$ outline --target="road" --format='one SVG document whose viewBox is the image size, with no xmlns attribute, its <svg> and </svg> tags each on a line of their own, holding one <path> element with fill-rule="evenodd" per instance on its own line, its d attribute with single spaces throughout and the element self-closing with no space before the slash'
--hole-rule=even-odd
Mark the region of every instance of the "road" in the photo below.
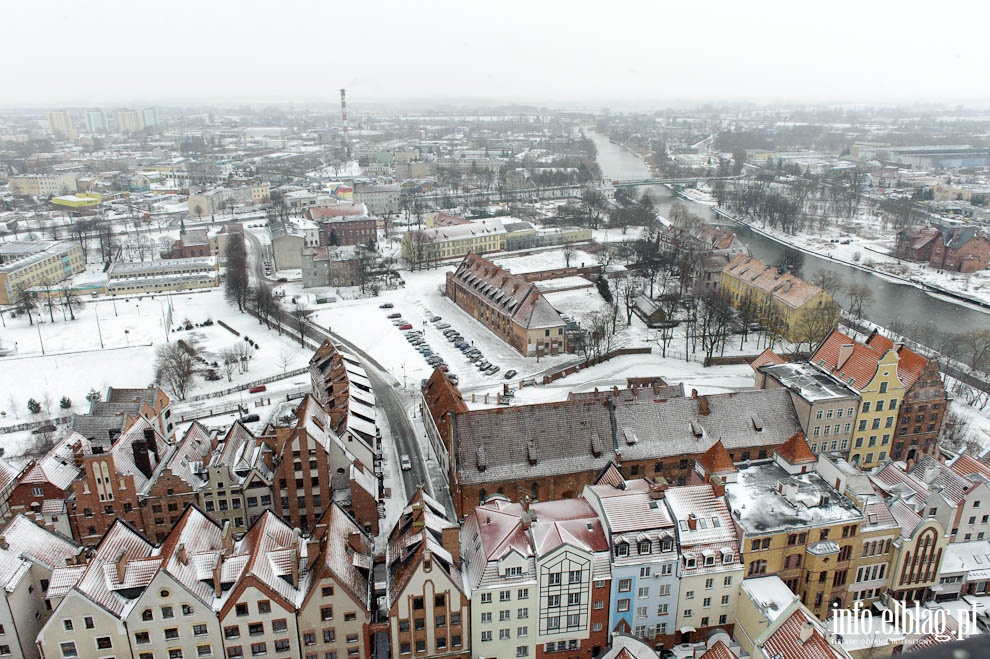
<svg viewBox="0 0 990 659">
<path fill-rule="evenodd" d="M 328 339 L 343 346 L 358 358 L 365 370 L 376 398 L 376 405 L 381 414 L 379 421 L 383 443 L 391 438 L 395 448 L 395 459 L 404 454 L 409 456 L 412 466 L 410 471 L 400 471 L 404 492 L 395 492 L 395 483 L 385 483 L 393 489 L 392 497 L 402 496 L 406 502 L 411 497 L 418 485 L 423 484 L 427 492 L 442 502 L 449 512 L 453 514 L 453 506 L 446 483 L 446 477 L 435 461 L 427 460 L 410 416 L 410 410 L 416 407 L 415 403 L 401 386 L 400 382 L 370 355 L 350 342 L 311 322 L 307 322 L 303 329 L 307 338 L 319 344 Z M 261 242 L 249 231 L 244 232 L 253 249 L 248 252 L 253 265 L 253 273 L 256 281 L 270 283 L 274 280 L 265 276 L 260 256 L 263 252 Z M 381 429 L 382 416 L 388 425 Z"/>
</svg>

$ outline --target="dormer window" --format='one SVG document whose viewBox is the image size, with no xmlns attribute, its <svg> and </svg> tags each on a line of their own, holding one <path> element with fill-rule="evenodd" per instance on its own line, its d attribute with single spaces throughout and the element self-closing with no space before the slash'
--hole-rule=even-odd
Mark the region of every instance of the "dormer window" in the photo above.
<svg viewBox="0 0 990 659">
<path fill-rule="evenodd" d="M 618 557 L 625 557 L 629 555 L 629 546 L 626 542 L 621 542 L 615 546 L 615 555 Z"/>
<path fill-rule="evenodd" d="M 642 555 L 643 554 L 651 554 L 651 544 L 649 540 L 643 540 L 638 543 L 638 553 Z"/>
<path fill-rule="evenodd" d="M 522 567 L 508 567 L 505 569 L 504 576 L 507 578 L 521 577 L 523 573 Z"/>
<path fill-rule="evenodd" d="M 684 557 L 685 568 L 692 568 L 696 567 L 696 558 L 694 554 L 686 554 Z"/>
<path fill-rule="evenodd" d="M 663 552 L 669 552 L 673 550 L 673 540 L 669 538 L 663 539 L 661 547 Z"/>
</svg>

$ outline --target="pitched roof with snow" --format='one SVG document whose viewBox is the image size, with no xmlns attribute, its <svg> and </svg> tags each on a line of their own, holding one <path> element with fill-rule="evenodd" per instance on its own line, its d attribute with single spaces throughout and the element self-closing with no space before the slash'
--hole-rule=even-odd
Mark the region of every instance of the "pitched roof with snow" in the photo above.
<svg viewBox="0 0 990 659">
<path fill-rule="evenodd" d="M 847 659 L 849 655 L 844 651 L 832 647 L 827 641 L 824 628 L 819 620 L 810 614 L 803 608 L 798 608 L 785 618 L 769 636 L 761 643 L 764 656 L 785 659 Z M 811 625 L 810 636 L 805 640 L 801 640 L 802 628 Z"/>
<path fill-rule="evenodd" d="M 484 483 L 598 470 L 606 466 L 614 456 L 610 416 L 607 401 L 582 401 L 578 400 L 476 411 L 456 416 L 456 446 L 461 483 Z"/>
<path fill-rule="evenodd" d="M 742 281 L 748 287 L 758 289 L 791 309 L 798 309 L 811 302 L 823 292 L 821 288 L 790 273 L 780 274 L 777 269 L 743 253 L 739 253 L 723 269 L 724 274 Z"/>
<path fill-rule="evenodd" d="M 157 569 L 157 560 L 147 561 L 153 557 L 154 546 L 143 536 L 126 523 L 117 519 L 100 541 L 82 576 L 74 588 L 94 603 L 118 618 L 123 617 L 134 601 L 132 595 L 147 586 Z"/>
<path fill-rule="evenodd" d="M 767 348 L 749 365 L 754 371 L 758 370 L 761 366 L 782 364 L 786 363 L 784 359 L 775 353 L 771 348 Z"/>
<path fill-rule="evenodd" d="M 802 431 L 798 431 L 782 445 L 776 449 L 776 453 L 791 465 L 810 463 L 817 462 L 818 458 L 811 450 Z"/>
<path fill-rule="evenodd" d="M 876 375 L 880 361 L 888 351 L 894 350 L 898 356 L 897 373 L 898 379 L 907 387 L 911 386 L 918 378 L 928 363 L 927 359 L 902 345 L 895 345 L 891 340 L 875 331 L 865 343 L 860 343 L 835 329 L 812 356 L 809 361 L 856 391 L 862 390 Z"/>
<path fill-rule="evenodd" d="M 60 490 L 68 490 L 72 483 L 82 471 L 75 464 L 75 450 L 89 452 L 90 443 L 88 439 L 73 430 L 64 438 L 55 444 L 45 456 L 29 467 L 20 482 L 24 484 L 33 484 L 50 483 Z"/>
<path fill-rule="evenodd" d="M 639 460 L 700 453 L 708 449 L 713 441 L 720 439 L 728 451 L 761 446 L 781 445 L 801 428 L 791 397 L 787 389 L 777 388 L 693 397 L 678 397 L 662 400 L 617 404 L 614 412 L 618 435 L 617 442 L 624 460 Z"/>
<path fill-rule="evenodd" d="M 23 515 L 19 513 L 6 525 L 0 534 L 0 584 L 7 592 L 11 592 L 33 563 L 37 563 L 52 569 L 66 566 L 66 560 L 74 558 L 82 551 L 81 547 L 71 540 L 40 526 Z"/>
<path fill-rule="evenodd" d="M 513 322 L 526 329 L 537 329 L 563 327 L 565 323 L 558 312 L 546 299 L 536 285 L 496 265 L 490 261 L 474 253 L 468 253 L 451 276 L 461 285 L 499 311 L 509 316 Z"/>
<path fill-rule="evenodd" d="M 721 440 L 718 440 L 703 454 L 697 460 L 698 464 L 703 468 L 708 475 L 719 475 L 723 474 L 736 473 L 738 470 L 730 457 Z"/>
<path fill-rule="evenodd" d="M 349 591 L 352 597 L 366 609 L 369 607 L 369 579 L 372 561 L 372 542 L 352 518 L 335 503 L 328 507 L 319 523 L 327 525 L 327 540 L 323 556 L 325 566 L 338 582 Z"/>
</svg>

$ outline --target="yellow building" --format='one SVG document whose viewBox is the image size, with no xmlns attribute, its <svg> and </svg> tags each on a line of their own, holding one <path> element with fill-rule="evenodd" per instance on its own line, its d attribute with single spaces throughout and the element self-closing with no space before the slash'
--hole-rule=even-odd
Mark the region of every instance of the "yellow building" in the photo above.
<svg viewBox="0 0 990 659">
<path fill-rule="evenodd" d="M 935 595 L 931 589 L 939 582 L 939 572 L 948 544 L 948 539 L 945 528 L 933 517 L 922 518 L 904 500 L 898 500 L 890 505 L 892 513 L 901 525 L 901 533 L 893 545 L 893 553 L 891 563 L 889 592 L 891 597 L 902 602 L 927 601 Z"/>
<path fill-rule="evenodd" d="M 0 304 L 13 304 L 17 290 L 22 287 L 29 289 L 48 283 L 55 284 L 85 270 L 85 263 L 80 245 L 61 241 L 11 241 L 0 245 Z"/>
<path fill-rule="evenodd" d="M 817 286 L 788 273 L 781 274 L 776 268 L 744 254 L 739 254 L 726 265 L 721 274 L 719 287 L 737 309 L 751 303 L 756 318 L 790 342 L 799 343 L 815 342 L 836 326 L 840 309 L 830 295 Z"/>
<path fill-rule="evenodd" d="M 413 264 L 428 261 L 461 257 L 471 253 L 479 254 L 505 250 L 507 232 L 500 218 L 491 218 L 458 224 L 408 232 L 403 239 L 402 254 L 404 259 Z"/>
<path fill-rule="evenodd" d="M 65 195 L 53 197 L 51 201 L 55 205 L 70 208 L 84 208 L 98 206 L 102 200 L 102 195 L 99 193 L 89 193 L 84 192 L 73 195 Z"/>
<path fill-rule="evenodd" d="M 866 469 L 885 463 L 889 456 L 899 410 L 907 387 L 899 375 L 899 357 L 896 348 L 883 351 L 858 342 L 837 331 L 833 331 L 817 350 L 809 361 L 860 395 L 860 402 L 847 459 L 853 464 Z"/>
<path fill-rule="evenodd" d="M 77 189 L 76 177 L 71 174 L 36 174 L 9 177 L 10 193 L 15 196 L 48 196 L 74 193 Z"/>
</svg>

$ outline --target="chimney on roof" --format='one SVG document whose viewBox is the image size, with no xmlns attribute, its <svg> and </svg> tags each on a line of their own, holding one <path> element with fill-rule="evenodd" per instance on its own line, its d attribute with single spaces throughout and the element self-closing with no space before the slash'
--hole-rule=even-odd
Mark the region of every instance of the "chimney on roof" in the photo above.
<svg viewBox="0 0 990 659">
<path fill-rule="evenodd" d="M 5 537 L 4 536 L 0 536 L 0 550 L 6 550 L 9 548 L 9 544 Z"/>
<path fill-rule="evenodd" d="M 357 532 L 352 532 L 348 534 L 347 542 L 348 547 L 356 553 L 360 553 L 362 550 L 361 538 L 361 534 Z"/>
<path fill-rule="evenodd" d="M 442 529 L 441 534 L 441 544 L 444 548 L 451 556 L 455 564 L 459 567 L 461 563 L 459 533 L 459 528 L 455 526 L 450 526 Z"/>
<path fill-rule="evenodd" d="M 132 449 L 135 466 L 144 476 L 150 478 L 153 473 L 153 467 L 149 447 L 144 439 L 135 439 L 132 443 Z"/>
<path fill-rule="evenodd" d="M 636 384 L 632 384 L 630 388 L 633 397 L 637 397 L 638 392 L 638 388 Z"/>
<path fill-rule="evenodd" d="M 230 552 L 233 547 L 233 533 L 232 526 L 229 520 L 223 523 L 221 535 L 221 542 L 225 554 Z"/>
<path fill-rule="evenodd" d="M 528 530 L 531 526 L 536 520 L 535 512 L 528 510 L 521 515 L 520 520 L 521 525 L 524 530 Z"/>
<path fill-rule="evenodd" d="M 664 483 L 657 482 L 649 484 L 649 496 L 651 500 L 661 500 L 665 498 L 665 492 L 668 487 L 665 481 Z"/>
<path fill-rule="evenodd" d="M 188 565 L 188 556 L 185 544 L 183 543 L 178 543 L 176 551 L 176 557 L 179 562 L 184 565 Z"/>
<path fill-rule="evenodd" d="M 215 597 L 220 597 L 222 594 L 222 585 L 221 581 L 222 575 L 222 565 L 223 567 L 225 552 L 218 552 L 215 556 L 215 562 L 212 573 L 214 592 Z M 224 529 L 227 525 L 226 523 Z"/>
<path fill-rule="evenodd" d="M 808 641 L 812 636 L 814 634 L 815 628 L 812 622 L 805 620 L 807 621 L 802 622 L 799 631 L 799 640 L 802 645 Z"/>
<path fill-rule="evenodd" d="M 692 388 L 691 393 L 691 398 L 693 399 L 697 399 L 698 397 L 698 391 L 696 388 Z"/>
<path fill-rule="evenodd" d="M 118 583 L 123 583 L 126 570 L 126 552 L 122 546 L 115 557 L 114 564 Z"/>
<path fill-rule="evenodd" d="M 156 465 L 159 460 L 155 429 L 150 427 L 143 429 L 144 440 L 155 459 L 154 461 Z"/>
<path fill-rule="evenodd" d="M 296 544 L 292 547 L 290 559 L 290 567 L 291 571 L 290 576 L 291 581 L 290 582 L 293 587 L 297 588 L 299 584 L 299 578 L 300 574 L 299 567 L 300 558 L 299 549 L 299 537 L 295 536 Z"/>
<path fill-rule="evenodd" d="M 702 395 L 697 398 L 698 402 L 698 414 L 702 416 L 708 416 L 710 413 L 709 400 L 708 402 L 707 396 Z"/>
<path fill-rule="evenodd" d="M 693 531 L 697 529 L 698 519 L 695 513 L 691 513 L 688 517 L 687 522 L 689 529 Z"/>
<path fill-rule="evenodd" d="M 725 493 L 725 483 L 722 477 L 716 474 L 710 477 L 710 484 L 713 490 L 713 494 L 718 497 L 722 497 Z"/>
<path fill-rule="evenodd" d="M 854 343 L 849 344 L 844 344 L 840 346 L 836 366 L 836 370 L 841 369 L 852 355 L 855 347 Z"/>
</svg>

